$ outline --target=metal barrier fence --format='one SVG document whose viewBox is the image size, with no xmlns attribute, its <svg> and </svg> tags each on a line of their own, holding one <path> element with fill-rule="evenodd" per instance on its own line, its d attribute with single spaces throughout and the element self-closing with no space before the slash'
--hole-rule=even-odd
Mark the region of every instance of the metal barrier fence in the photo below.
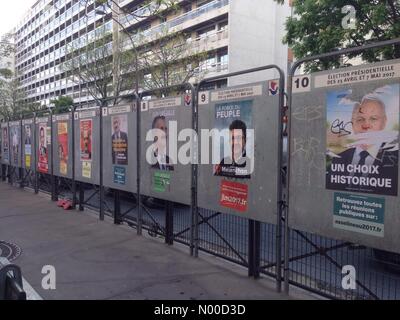
<svg viewBox="0 0 400 320">
<path fill-rule="evenodd" d="M 257 278 L 263 275 L 276 279 L 278 292 L 281 288 L 281 281 L 285 280 L 285 291 L 289 292 L 289 283 L 329 298 L 338 299 L 400 299 L 400 255 L 344 241 L 336 240 L 307 232 L 288 228 L 288 201 L 283 184 L 287 179 L 285 173 L 283 159 L 283 135 L 282 120 L 284 112 L 284 76 L 282 72 L 279 85 L 280 133 L 280 147 L 278 151 L 280 179 L 277 198 L 278 212 L 276 224 L 256 221 L 246 218 L 197 207 L 197 165 L 192 165 L 192 206 L 164 200 L 153 200 L 141 193 L 140 170 L 141 148 L 140 144 L 141 112 L 137 112 L 137 131 L 138 137 L 137 154 L 137 192 L 133 193 L 104 187 L 102 181 L 102 172 L 100 168 L 101 183 L 96 185 L 63 178 L 55 180 L 53 174 L 48 175 L 39 173 L 35 170 L 35 179 L 21 186 L 34 185 L 36 191 L 46 191 L 51 193 L 54 201 L 60 196 L 75 198 L 81 211 L 86 207 L 100 211 L 100 220 L 106 215 L 113 217 L 116 224 L 126 223 L 137 230 L 140 235 L 143 229 L 153 236 L 164 238 L 166 243 L 171 245 L 175 241 L 189 246 L 191 254 L 195 256 L 201 251 L 217 256 L 240 265 L 248 269 L 248 275 Z M 316 59 L 327 58 L 399 43 L 398 39 L 367 46 L 344 50 L 298 61 L 293 67 L 289 76 L 289 111 L 291 106 L 292 81 L 296 70 L 302 63 Z M 357 287 L 353 290 L 344 290 L 342 284 L 343 277 L 342 270 L 344 265 L 351 265 L 357 268 Z M 196 87 L 190 87 L 193 111 L 192 128 L 198 132 L 198 95 L 203 83 L 220 79 L 216 77 L 205 80 Z M 2 178 L 8 177 L 10 182 L 17 181 L 18 173 L 13 166 L 2 165 Z M 275 66 L 267 66 L 223 76 L 233 76 L 275 68 Z M 130 96 L 131 100 L 135 103 L 138 111 L 143 97 Z M 102 129 L 103 122 L 101 109 L 100 116 L 100 125 Z M 103 130 L 100 129 L 101 145 Z M 72 114 L 76 111 L 74 107 Z"/>
</svg>

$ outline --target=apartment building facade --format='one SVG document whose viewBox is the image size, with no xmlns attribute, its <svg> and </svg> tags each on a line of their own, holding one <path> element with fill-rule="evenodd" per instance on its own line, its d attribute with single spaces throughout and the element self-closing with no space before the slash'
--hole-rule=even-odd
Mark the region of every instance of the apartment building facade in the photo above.
<svg viewBox="0 0 400 320">
<path fill-rule="evenodd" d="M 60 66 L 66 60 L 67 47 L 83 37 L 90 38 L 101 28 L 110 31 L 129 32 L 134 36 L 150 39 L 157 36 L 163 28 L 173 31 L 185 31 L 192 46 L 207 52 L 207 58 L 201 66 L 207 77 L 215 76 L 268 64 L 276 64 L 286 71 L 288 63 L 288 49 L 282 42 L 285 21 L 291 10 L 288 5 L 278 5 L 272 0 L 179 0 L 179 10 L 168 12 L 162 16 L 146 15 L 151 5 L 142 0 L 115 0 L 123 10 L 118 16 L 119 23 L 116 23 L 111 8 L 105 6 L 103 14 L 98 14 L 95 1 L 65 0 L 40 0 L 35 3 L 15 29 L 15 69 L 21 83 L 27 94 L 27 101 L 49 106 L 51 100 L 63 95 L 71 96 L 75 102 L 86 102 L 92 99 L 82 85 L 69 79 Z M 274 77 L 276 73 L 267 73 L 221 80 L 211 85 L 219 87 Z M 132 12 L 134 15 L 126 15 L 125 12 Z"/>
</svg>

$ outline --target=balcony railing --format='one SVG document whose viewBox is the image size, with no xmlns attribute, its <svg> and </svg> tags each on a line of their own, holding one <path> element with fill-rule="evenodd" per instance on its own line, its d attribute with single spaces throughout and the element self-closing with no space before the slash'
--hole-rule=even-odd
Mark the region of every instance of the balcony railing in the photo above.
<svg viewBox="0 0 400 320">
<path fill-rule="evenodd" d="M 209 12 L 223 7 L 229 5 L 229 0 L 215 0 L 194 10 L 186 13 L 180 16 L 169 21 L 163 23 L 157 26 L 144 31 L 140 32 L 132 37 L 135 42 L 140 42 L 141 39 L 147 39 L 152 38 L 152 36 L 160 34 L 164 30 L 168 30 L 176 27 L 190 20 L 192 20 L 203 15 L 204 14 Z"/>
</svg>

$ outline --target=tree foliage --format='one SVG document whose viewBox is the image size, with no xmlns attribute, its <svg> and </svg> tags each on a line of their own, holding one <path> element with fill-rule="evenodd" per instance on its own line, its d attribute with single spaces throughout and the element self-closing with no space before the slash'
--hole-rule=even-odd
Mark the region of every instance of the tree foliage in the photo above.
<svg viewBox="0 0 400 320">
<path fill-rule="evenodd" d="M 37 104 L 31 103 L 26 103 L 26 94 L 22 87 L 20 82 L 16 76 L 14 76 L 10 70 L 5 69 L 0 71 L 1 73 L 5 72 L 8 77 L 0 79 L 0 116 L 3 118 L 18 118 L 22 113 L 29 112 L 37 111 L 41 107 Z"/>
<path fill-rule="evenodd" d="M 161 89 L 167 87 L 183 84 L 194 78 L 200 79 L 203 75 L 198 71 L 200 64 L 207 58 L 207 53 L 194 45 L 191 41 L 187 41 L 187 35 L 182 32 L 171 32 L 165 27 L 157 36 L 157 40 L 151 42 L 146 44 L 141 48 L 140 60 L 140 68 L 144 71 L 145 75 L 143 79 L 143 87 L 148 90 L 160 89 L 161 94 L 168 94 L 168 92 L 163 92 Z"/>
<path fill-rule="evenodd" d="M 15 50 L 12 40 L 13 35 L 11 33 L 7 33 L 1 37 L 0 48 L 0 59 L 2 58 L 9 57 L 13 54 Z"/>
<path fill-rule="evenodd" d="M 283 42 L 288 44 L 292 49 L 296 58 L 300 59 L 306 56 L 319 54 L 337 50 L 344 47 L 360 46 L 372 42 L 388 40 L 400 37 L 400 1 L 396 0 L 350 0 L 346 1 L 338 0 L 293 0 L 294 15 L 286 20 L 286 35 Z M 389 59 L 400 58 L 400 45 L 396 45 L 362 52 L 362 59 L 369 62 Z M 306 71 L 314 71 L 339 66 L 342 62 L 339 58 L 307 63 Z M 349 16 L 341 11 L 344 6 L 353 6 L 355 10 L 355 28 L 344 28 L 341 22 Z M 282 4 L 285 0 L 274 0 Z M 346 57 L 351 58 L 357 55 Z M 347 59 L 344 64 L 348 63 Z"/>
<path fill-rule="evenodd" d="M 100 29 L 92 40 L 82 38 L 78 45 L 70 45 L 68 49 L 67 58 L 62 67 L 63 71 L 67 74 L 68 78 L 77 84 L 81 85 L 82 90 L 88 93 L 98 104 L 103 105 L 112 97 L 117 97 L 124 88 L 131 86 L 132 80 L 130 77 L 124 77 L 120 76 L 119 72 L 128 72 L 131 67 L 129 63 L 132 59 L 131 54 L 125 51 L 118 54 L 113 55 L 113 50 L 112 34 Z M 121 49 L 121 43 L 113 43 L 119 47 L 114 49 L 120 51 Z M 118 103 L 117 99 L 111 99 L 110 103 L 114 104 Z M 118 74 L 115 74 L 117 69 Z"/>
<path fill-rule="evenodd" d="M 59 96 L 57 99 L 51 100 L 51 102 L 54 106 L 53 113 L 56 114 L 66 112 L 68 112 L 70 108 L 73 104 L 73 100 L 71 97 L 67 96 Z"/>
</svg>

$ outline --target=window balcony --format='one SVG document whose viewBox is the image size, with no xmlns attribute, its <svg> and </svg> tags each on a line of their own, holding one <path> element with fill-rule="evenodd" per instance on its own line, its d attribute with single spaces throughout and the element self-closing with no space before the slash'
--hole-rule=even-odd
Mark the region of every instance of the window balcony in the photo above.
<svg viewBox="0 0 400 320">
<path fill-rule="evenodd" d="M 203 21 L 200 21 L 202 17 L 206 17 L 205 21 L 216 17 L 211 14 L 215 12 L 217 16 L 221 14 L 217 11 L 229 5 L 229 0 L 215 0 L 194 10 L 188 12 L 180 16 L 169 21 L 163 23 L 157 26 L 144 31 L 132 37 L 136 43 L 153 41 L 158 38 L 160 34 L 162 34 L 163 30 L 167 30 L 173 32 L 179 31 Z"/>
</svg>

